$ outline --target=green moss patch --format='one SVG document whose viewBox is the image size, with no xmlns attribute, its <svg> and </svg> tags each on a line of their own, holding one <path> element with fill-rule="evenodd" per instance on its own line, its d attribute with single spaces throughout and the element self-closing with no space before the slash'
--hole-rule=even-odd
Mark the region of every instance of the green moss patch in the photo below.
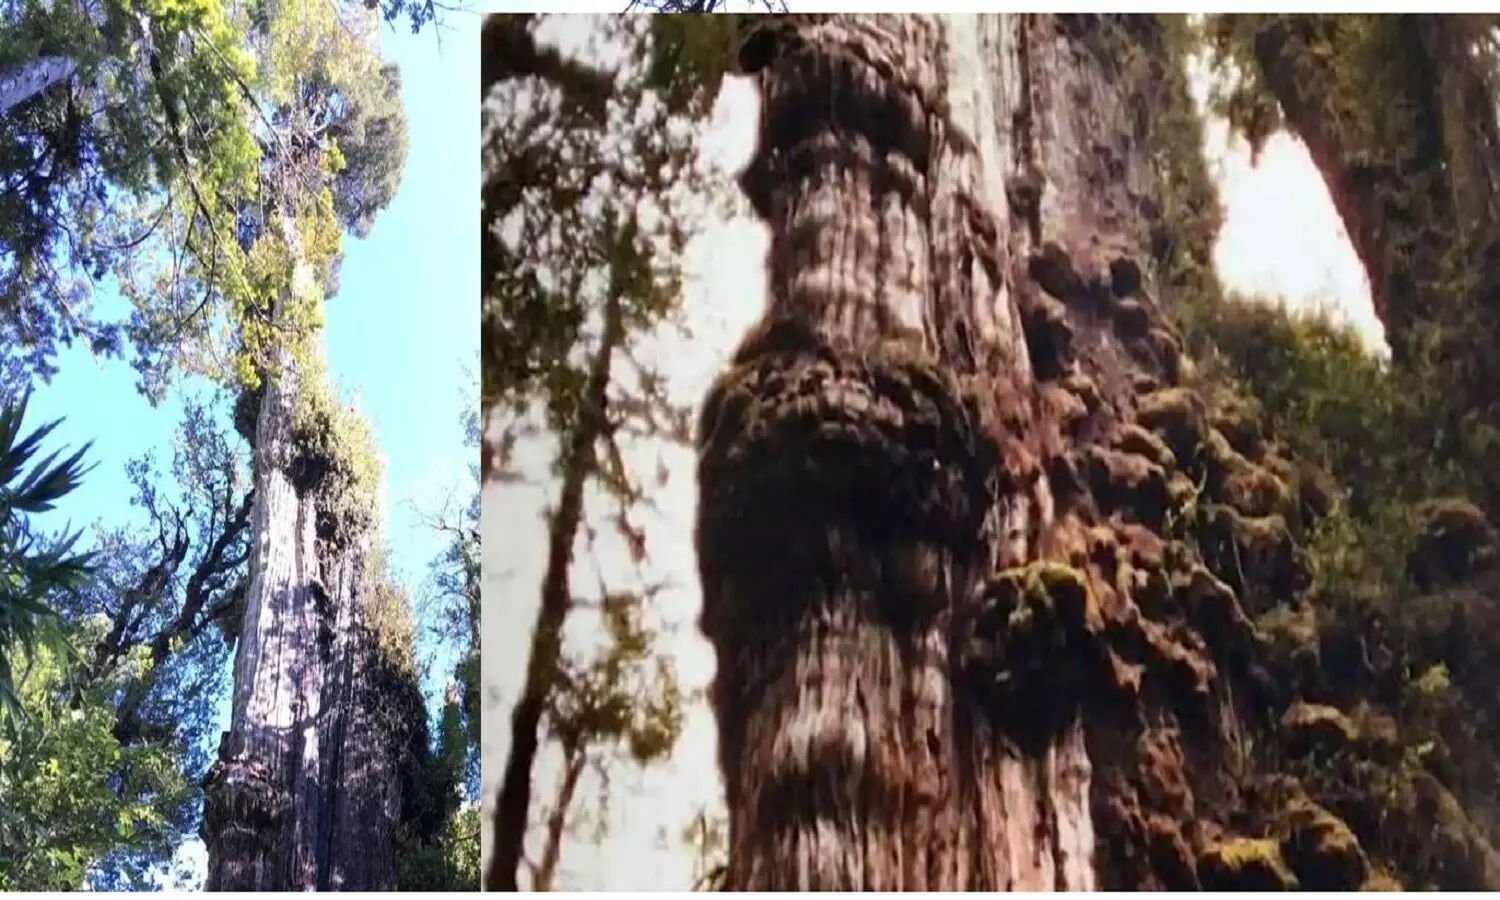
<svg viewBox="0 0 1500 900">
<path fill-rule="evenodd" d="M 1300 886 L 1296 876 L 1283 859 L 1280 847 L 1276 841 L 1268 839 L 1235 838 L 1210 845 L 1198 857 L 1198 874 L 1204 890 L 1238 891 L 1297 891 Z"/>
<path fill-rule="evenodd" d="M 1358 738 L 1358 730 L 1353 722 L 1341 711 L 1334 707 L 1322 704 L 1298 702 L 1288 708 L 1280 721 L 1280 732 L 1287 752 L 1297 756 L 1308 755 L 1331 756 L 1347 750 Z"/>
<path fill-rule="evenodd" d="M 1097 445 L 1090 445 L 1085 452 L 1088 478 L 1094 500 L 1105 514 L 1120 511 L 1127 512 L 1137 521 L 1154 526 L 1161 523 L 1171 503 L 1165 471 L 1145 456 L 1113 450 Z"/>
<path fill-rule="evenodd" d="M 1282 854 L 1297 877 L 1302 888 L 1308 890 L 1349 891 L 1361 889 L 1370 873 L 1370 866 L 1357 838 L 1346 824 L 1327 810 L 1316 804 L 1304 800 L 1292 803 L 1284 813 L 1284 836 L 1281 841 Z"/>
<path fill-rule="evenodd" d="M 1169 471 L 1175 468 L 1177 464 L 1176 456 L 1163 440 L 1152 432 L 1135 423 L 1128 423 L 1119 427 L 1116 432 L 1113 445 L 1118 450 L 1143 457 L 1158 466 Z"/>
<path fill-rule="evenodd" d="M 1419 503 L 1414 511 L 1416 533 L 1413 548 L 1408 557 L 1408 573 L 1418 588 L 1426 590 L 1463 581 L 1494 565 L 1500 554 L 1500 539 L 1484 514 L 1476 505 L 1464 498 L 1438 498 Z"/>
<path fill-rule="evenodd" d="M 998 573 L 991 583 L 989 594 L 994 602 L 1009 609 L 1008 624 L 1012 633 L 1023 634 L 1045 625 L 1056 625 L 1069 632 L 1096 632 L 1103 626 L 1097 603 L 1083 574 L 1071 566 L 1046 560 Z"/>
<path fill-rule="evenodd" d="M 292 457 L 288 471 L 300 495 L 314 497 L 319 537 L 338 546 L 347 546 L 376 523 L 381 467 L 369 423 L 333 393 L 321 364 L 309 364 L 302 371 L 292 415 Z"/>
<path fill-rule="evenodd" d="M 997 573 L 986 584 L 968 636 L 961 642 L 961 666 L 981 708 L 1004 725 L 1003 731 L 1020 741 L 1041 745 L 1069 722 L 1087 693 L 1086 684 L 1099 657 L 1093 647 L 1105 621 L 1086 574 L 1075 568 L 1056 562 L 1040 561 Z M 1056 663 L 1061 655 L 1080 662 L 1060 670 Z"/>
<path fill-rule="evenodd" d="M 1233 588 L 1249 606 L 1258 612 L 1270 604 L 1292 596 L 1305 584 L 1305 576 L 1290 531 L 1284 518 L 1278 515 L 1247 517 L 1230 506 L 1214 503 L 1204 507 L 1198 530 L 1199 547 L 1205 562 L 1214 573 Z"/>
<path fill-rule="evenodd" d="M 1179 460 L 1186 464 L 1196 459 L 1207 437 L 1208 431 L 1206 406 L 1200 396 L 1193 390 L 1182 387 L 1173 387 L 1154 392 L 1140 399 L 1136 413 L 1137 421 L 1163 438 Z"/>
</svg>

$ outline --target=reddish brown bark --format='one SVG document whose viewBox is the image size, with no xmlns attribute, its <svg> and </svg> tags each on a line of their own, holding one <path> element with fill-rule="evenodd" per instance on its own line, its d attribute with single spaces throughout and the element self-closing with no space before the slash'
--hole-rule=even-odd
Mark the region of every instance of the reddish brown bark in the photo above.
<svg viewBox="0 0 1500 900">
<path fill-rule="evenodd" d="M 719 653 L 713 696 L 730 817 L 729 889 L 955 890 L 1070 889 L 1151 884 L 1121 864 L 1106 877 L 1094 830 L 1132 855 L 1160 835 L 1130 825 L 1140 805 L 1118 800 L 1152 775 L 1141 738 L 1174 721 L 1170 696 L 1152 720 L 1125 713 L 1110 722 L 1083 714 L 1097 693 L 1142 689 L 1130 666 L 1198 652 L 1109 586 L 1117 575 L 1087 548 L 1115 545 L 1120 509 L 1093 495 L 1084 459 L 1105 459 L 1134 414 L 1136 396 L 1180 380 L 1179 348 L 1152 300 L 1159 286 L 1150 254 L 1151 199 L 1167 176 L 1150 152 L 1154 92 L 1186 103 L 1153 16 L 791 16 L 748 38 L 740 64 L 759 76 L 763 101 L 759 146 L 741 185 L 771 232 L 769 309 L 709 394 L 700 419 L 698 554 L 704 593 L 703 629 Z M 1050 653 L 1024 643 L 1017 590 L 1051 570 L 1025 567 L 1052 558 L 1087 583 L 1087 591 L 1055 585 Z M 1149 801 L 1193 835 L 1188 789 Z M 1035 652 L 1042 670 L 1011 688 L 1022 654 Z M 1195 887 L 1190 848 L 1174 883 Z"/>
</svg>

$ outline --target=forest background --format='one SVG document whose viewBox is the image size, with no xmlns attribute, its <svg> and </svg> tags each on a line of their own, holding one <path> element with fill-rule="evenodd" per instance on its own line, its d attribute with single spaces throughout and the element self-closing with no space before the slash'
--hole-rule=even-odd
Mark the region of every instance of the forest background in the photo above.
<svg viewBox="0 0 1500 900">
<path fill-rule="evenodd" d="M 275 18 L 304 23 L 311 7 L 296 3 L 256 5 L 271 21 L 266 45 L 218 30 L 251 7 L 213 3 L 138 5 L 142 34 L 124 45 L 108 34 L 116 6 L 80 7 L 80 16 L 47 16 L 48 3 L 1 4 L 0 69 L 69 47 L 89 78 L 70 79 L 8 109 L 0 135 L 7 168 L 0 246 L 0 331 L 6 408 L 15 413 L 29 391 L 20 438 L 52 422 L 20 470 L 6 470 L 9 491 L 78 450 L 83 455 L 30 504 L 5 494 L 3 563 L 24 590 L 6 601 L 40 600 L 61 619 L 4 606 L 5 686 L 17 696 L 0 743 L 0 889 L 197 887 L 204 876 L 200 783 L 228 723 L 234 628 L 218 606 L 179 618 L 199 566 L 247 489 L 248 452 L 233 428 L 234 361 L 248 340 L 234 329 L 237 299 L 192 265 L 191 242 L 209 240 L 183 228 L 184 198 L 231 176 L 226 146 L 188 147 L 181 156 L 140 167 L 124 155 L 184 116 L 209 137 L 245 133 L 245 123 L 215 131 L 224 92 L 274 110 L 277 70 L 328 53 L 335 73 L 388 63 L 399 67 L 397 129 L 345 140 L 352 117 L 386 115 L 381 99 L 332 90 L 329 142 L 367 168 L 340 207 L 345 232 L 322 324 L 335 395 L 368 422 L 382 473 L 377 501 L 390 583 L 410 607 L 417 665 L 434 735 L 477 628 L 477 509 L 474 289 L 478 248 L 453 204 L 478 182 L 475 160 L 450 148 L 478 135 L 472 109 L 451 86 L 475 82 L 478 16 L 466 10 L 394 3 L 377 10 L 331 5 L 340 19 L 294 33 L 276 30 Z M 462 764 L 466 804 L 444 846 L 403 848 L 410 872 L 441 855 L 471 885 L 477 876 L 477 745 Z M 202 327 L 161 328 L 179 275 L 209 297 Z M 174 27 L 233 38 L 228 46 L 197 44 L 179 60 L 155 51 Z M 77 533 L 68 553 L 88 554 L 89 572 L 45 582 L 58 540 Z M 229 597 L 246 573 L 243 553 L 213 573 L 211 601 Z M 116 241 L 148 210 L 167 209 L 136 255 Z M 80 108 L 89 115 L 77 146 L 65 143 Z M 151 89 L 155 81 L 179 92 L 171 103 Z M 360 41 L 342 45 L 337 28 Z"/>
</svg>

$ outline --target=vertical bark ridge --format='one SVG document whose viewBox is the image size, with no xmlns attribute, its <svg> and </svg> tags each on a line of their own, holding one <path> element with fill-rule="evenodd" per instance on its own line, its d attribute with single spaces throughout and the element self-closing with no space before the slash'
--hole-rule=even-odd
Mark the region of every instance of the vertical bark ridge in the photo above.
<svg viewBox="0 0 1500 900">
<path fill-rule="evenodd" d="M 283 349 L 267 378 L 259 409 L 253 448 L 253 474 L 256 490 L 252 519 L 253 549 L 243 628 L 236 655 L 231 727 L 220 749 L 220 763 L 211 774 L 204 824 L 211 854 L 207 888 L 211 890 L 314 890 L 318 887 L 313 830 L 322 822 L 321 796 L 317 788 L 319 762 L 316 732 L 307 729 L 321 712 L 321 696 L 308 686 L 319 682 L 318 660 L 309 657 L 310 581 L 315 525 L 310 498 L 301 498 L 290 474 L 293 406 L 300 385 L 290 352 Z M 306 265 L 297 265 L 289 292 L 309 290 L 312 276 Z M 296 227 L 283 223 L 282 235 L 293 235 Z"/>
<path fill-rule="evenodd" d="M 704 594 L 703 629 L 720 656 L 713 692 L 731 820 L 730 888 L 1092 890 L 1097 884 L 1095 830 L 1134 852 L 1155 837 L 1116 797 L 1153 788 L 1125 773 L 1151 770 L 1147 755 L 1178 752 L 1171 714 L 1125 724 L 1092 716 L 1096 688 L 1136 690 L 1145 659 L 1204 696 L 1215 671 L 1178 625 L 1144 619 L 1120 579 L 1115 533 L 1136 513 L 1094 498 L 1090 474 L 1134 417 L 1137 394 L 1178 383 L 1180 349 L 1149 296 L 1157 279 L 1144 250 L 1153 222 L 1138 215 L 1166 175 L 1150 154 L 1150 115 L 1142 100 L 1159 81 L 1175 91 L 1153 16 L 782 16 L 747 39 L 740 65 L 759 74 L 763 93 L 760 144 L 741 185 L 771 231 L 769 308 L 708 396 L 699 422 L 700 484 L 697 543 Z M 1172 787 L 1171 814 L 1190 812 L 1191 791 Z M 1109 760 L 1103 783 L 1096 776 L 1096 750 Z M 1031 627 L 1056 630 L 1027 646 Z"/>
<path fill-rule="evenodd" d="M 998 432 L 1027 418 L 1026 351 L 1003 291 L 1007 262 L 998 217 L 978 190 L 1004 177 L 976 162 L 975 135 L 952 127 L 946 64 L 951 53 L 943 20 L 927 16 L 797 18 L 748 44 L 772 69 L 765 79 L 760 149 L 741 182 L 772 230 L 770 308 L 712 394 L 703 412 L 699 546 L 705 593 L 704 627 L 722 655 L 714 696 L 721 720 L 721 760 L 730 789 L 732 886 L 955 890 L 967 884 L 976 846 L 958 798 L 951 654 L 952 614 L 998 557 L 997 534 L 1022 558 L 1032 535 L 1038 470 L 1021 428 L 1006 439 Z M 789 501 L 812 508 L 808 535 L 758 530 L 760 514 L 784 514 Z M 763 575 L 768 563 L 734 559 L 730 546 L 756 545 L 754 555 L 798 552 L 800 559 L 777 558 L 774 582 Z M 780 454 L 807 454 L 803 467 L 776 466 L 760 450 L 775 433 Z M 778 598 L 777 615 L 745 620 L 754 598 Z M 993 457 L 1003 454 L 1014 482 L 1002 488 Z M 1038 766 L 1016 760 L 1034 782 Z"/>
<path fill-rule="evenodd" d="M 927 228 L 942 87 L 904 61 L 941 52 L 941 30 L 920 16 L 807 18 L 772 35 L 777 78 L 765 80 L 760 152 L 741 180 L 749 198 L 771 225 L 770 306 L 762 328 L 746 340 L 703 418 L 705 495 L 720 493 L 734 513 L 716 520 L 710 499 L 698 526 L 705 591 L 704 625 L 722 653 L 714 694 L 726 722 L 721 757 L 732 795 L 730 884 L 751 889 L 804 888 L 939 889 L 956 885 L 958 824 L 951 798 L 947 623 L 952 593 L 970 579 L 973 524 L 954 525 L 926 494 L 947 486 L 938 460 L 951 457 L 962 480 L 976 450 L 954 388 L 929 366 L 938 345 L 926 322 L 932 272 Z M 787 501 L 808 509 L 806 533 L 781 535 L 766 515 Z M 771 429 L 806 455 L 801 466 L 782 468 L 761 436 Z M 748 542 L 761 559 L 753 571 L 735 560 Z M 888 498 L 861 500 L 859 493 L 880 489 L 872 474 L 890 485 Z"/>
</svg>

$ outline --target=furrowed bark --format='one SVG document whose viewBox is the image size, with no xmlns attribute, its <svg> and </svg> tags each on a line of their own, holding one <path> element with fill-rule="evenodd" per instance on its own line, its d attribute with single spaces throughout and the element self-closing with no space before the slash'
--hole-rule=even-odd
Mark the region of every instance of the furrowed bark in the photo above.
<svg viewBox="0 0 1500 900">
<path fill-rule="evenodd" d="M 1175 378 L 1176 348 L 1143 293 L 1155 287 L 1144 202 L 1159 185 L 1145 145 L 1151 122 L 1140 97 L 1165 69 L 1125 69 L 1116 58 L 1133 48 L 1162 55 L 1154 17 L 912 16 L 782 16 L 746 38 L 739 65 L 758 75 L 763 98 L 759 145 L 741 186 L 771 232 L 768 310 L 709 394 L 700 417 L 697 545 L 704 596 L 702 627 L 719 655 L 713 694 L 730 819 L 729 890 L 1088 890 L 1096 887 L 1094 728 L 1080 713 L 1089 690 L 1061 652 L 1050 663 L 1063 668 L 1024 704 L 995 685 L 997 660 L 985 647 L 1005 636 L 1007 572 L 1067 553 L 1098 511 L 1078 489 L 1075 456 L 1132 414 L 1135 394 Z M 1078 642 L 1097 636 L 1099 611 L 1090 600 L 1057 611 Z M 1140 748 L 1113 749 L 1111 764 L 1133 765 Z"/>
</svg>

